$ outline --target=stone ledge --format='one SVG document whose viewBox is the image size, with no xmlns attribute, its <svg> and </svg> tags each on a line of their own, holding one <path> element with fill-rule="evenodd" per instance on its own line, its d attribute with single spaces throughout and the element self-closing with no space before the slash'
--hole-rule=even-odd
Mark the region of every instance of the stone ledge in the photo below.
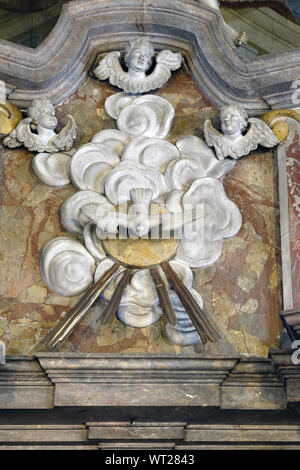
<svg viewBox="0 0 300 470">
<path fill-rule="evenodd" d="M 270 358 L 209 357 L 204 356 L 130 355 L 61 353 L 38 353 L 36 357 L 7 357 L 6 365 L 0 365 L 0 409 L 19 409 L 52 408 L 56 406 L 78 406 L 87 407 L 99 406 L 122 407 L 138 407 L 142 406 L 157 407 L 183 406 L 196 407 L 211 406 L 223 409 L 250 410 L 274 410 L 286 409 L 287 403 L 300 404 L 300 365 L 293 365 L 291 357 L 294 351 L 270 351 Z"/>
<path fill-rule="evenodd" d="M 270 359 L 277 374 L 286 388 L 287 398 L 288 403 L 300 403 L 300 364 L 293 364 L 293 354 L 297 351 L 291 350 L 277 350 L 275 351 L 270 351 Z"/>
<path fill-rule="evenodd" d="M 219 357 L 214 358 L 189 356 L 141 355 L 81 354 L 55 353 L 38 353 L 37 357 L 42 367 L 51 381 L 55 386 L 55 395 L 54 402 L 55 406 L 127 406 L 129 403 L 134 406 L 219 406 L 219 387 L 239 359 Z"/>
<path fill-rule="evenodd" d="M 281 382 L 276 375 L 270 361 L 266 359 L 256 360 L 258 359 L 241 359 L 230 373 L 221 386 L 221 408 L 226 409 L 286 409 L 286 394 Z"/>
<path fill-rule="evenodd" d="M 0 365 L 0 409 L 10 408 L 15 409 L 53 408 L 54 387 L 37 360 L 33 358 L 19 357 L 11 357 L 7 356 L 5 365 Z"/>
</svg>

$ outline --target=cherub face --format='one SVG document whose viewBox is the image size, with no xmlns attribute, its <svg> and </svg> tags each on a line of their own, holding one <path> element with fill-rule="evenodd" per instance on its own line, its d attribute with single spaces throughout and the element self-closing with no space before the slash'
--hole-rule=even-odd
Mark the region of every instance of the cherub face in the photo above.
<svg viewBox="0 0 300 470">
<path fill-rule="evenodd" d="M 43 109 L 39 114 L 39 120 L 38 124 L 42 127 L 52 130 L 56 128 L 57 124 L 57 120 L 55 114 L 55 110 L 53 106 L 48 106 Z"/>
<path fill-rule="evenodd" d="M 129 62 L 129 69 L 134 71 L 137 72 L 144 72 L 144 73 L 148 70 L 151 65 L 152 60 L 151 56 L 145 49 L 140 47 L 136 47 L 130 54 L 128 64 Z"/>
<path fill-rule="evenodd" d="M 224 135 L 232 135 L 240 133 L 242 125 L 241 118 L 238 111 L 233 107 L 229 107 L 222 113 L 221 118 L 221 128 Z"/>
</svg>

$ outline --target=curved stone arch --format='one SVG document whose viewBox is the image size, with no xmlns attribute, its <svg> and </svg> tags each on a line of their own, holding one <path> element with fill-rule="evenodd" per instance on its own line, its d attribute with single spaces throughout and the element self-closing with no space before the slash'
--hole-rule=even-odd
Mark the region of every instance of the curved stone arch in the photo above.
<svg viewBox="0 0 300 470">
<path fill-rule="evenodd" d="M 65 4 L 58 22 L 46 40 L 38 47 L 34 49 L 0 40 L 0 78 L 7 83 L 10 99 L 22 108 L 26 108 L 29 102 L 37 96 L 48 96 L 56 106 L 60 104 L 83 83 L 93 66 L 98 54 L 122 48 L 127 41 L 141 33 L 151 38 L 156 49 L 169 48 L 182 52 L 196 82 L 206 95 L 218 106 L 233 102 L 244 104 L 250 113 L 258 113 L 270 108 L 283 108 L 292 107 L 291 97 L 292 93 L 291 82 L 297 79 L 300 72 L 300 56 L 297 50 L 278 55 L 260 57 L 248 63 L 239 56 L 228 35 L 221 14 L 217 11 L 195 1 L 165 0 L 158 2 L 154 0 L 103 0 L 85 0 Z"/>
</svg>

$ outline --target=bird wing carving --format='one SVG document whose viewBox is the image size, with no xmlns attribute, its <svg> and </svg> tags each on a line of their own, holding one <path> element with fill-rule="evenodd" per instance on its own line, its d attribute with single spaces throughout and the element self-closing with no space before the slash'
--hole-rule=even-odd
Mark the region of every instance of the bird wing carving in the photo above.
<svg viewBox="0 0 300 470">
<path fill-rule="evenodd" d="M 31 135 L 33 135 L 30 128 L 30 124 L 33 120 L 30 118 L 26 118 L 21 121 L 17 126 L 3 141 L 4 145 L 5 145 L 10 148 L 14 148 L 19 147 L 24 143 L 26 146 L 26 141 L 29 140 Z"/>
<path fill-rule="evenodd" d="M 230 150 L 227 143 L 222 134 L 215 129 L 212 125 L 211 120 L 206 120 L 204 123 L 204 133 L 206 144 L 210 147 L 214 147 L 216 152 L 216 155 L 219 160 L 224 160 L 225 157 L 230 154 Z"/>
<path fill-rule="evenodd" d="M 182 57 L 180 53 L 173 53 L 172 51 L 168 50 L 163 50 L 157 55 L 156 60 L 157 64 L 159 64 L 163 65 L 167 68 L 172 71 L 176 70 L 181 67 Z"/>
<path fill-rule="evenodd" d="M 74 119 L 71 115 L 68 115 L 68 118 L 67 123 L 64 128 L 60 131 L 58 135 L 53 137 L 54 138 L 50 140 L 49 144 L 53 144 L 58 150 L 68 150 L 72 148 L 73 144 L 74 141 L 77 135 L 77 126 Z"/>
<path fill-rule="evenodd" d="M 268 125 L 263 121 L 259 119 L 255 118 L 250 118 L 248 121 L 251 125 L 247 135 L 252 140 L 265 147 L 269 148 L 273 147 L 279 143 L 279 140 Z"/>
<path fill-rule="evenodd" d="M 110 78 L 112 70 L 116 65 L 116 61 L 119 65 L 119 61 L 120 56 L 120 52 L 115 51 L 110 53 L 109 53 L 102 59 L 100 61 L 98 65 L 95 69 L 94 71 L 94 75 L 100 80 L 105 80 L 109 78 Z M 122 70 L 120 65 L 120 69 Z"/>
<path fill-rule="evenodd" d="M 4 139 L 3 144 L 11 148 L 15 148 L 24 145 L 29 151 L 33 151 L 42 152 L 48 151 L 48 143 L 43 141 L 39 139 L 39 136 L 31 131 L 31 126 L 32 120 L 31 118 L 27 118 L 22 120 L 12 132 Z"/>
</svg>

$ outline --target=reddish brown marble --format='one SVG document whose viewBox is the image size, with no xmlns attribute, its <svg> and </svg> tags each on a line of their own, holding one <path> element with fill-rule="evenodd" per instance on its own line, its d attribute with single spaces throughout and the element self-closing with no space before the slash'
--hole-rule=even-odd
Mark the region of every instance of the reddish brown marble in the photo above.
<svg viewBox="0 0 300 470">
<path fill-rule="evenodd" d="M 291 255 L 292 277 L 293 303 L 294 309 L 300 309 L 300 143 L 299 134 L 296 132 L 293 142 L 288 148 L 286 153 L 287 159 L 288 192 L 289 208 L 290 239 Z"/>
</svg>

